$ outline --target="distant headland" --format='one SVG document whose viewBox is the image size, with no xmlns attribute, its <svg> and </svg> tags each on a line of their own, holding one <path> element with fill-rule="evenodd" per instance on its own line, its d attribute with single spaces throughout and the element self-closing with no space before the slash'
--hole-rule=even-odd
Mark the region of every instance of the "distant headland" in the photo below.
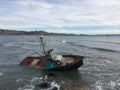
<svg viewBox="0 0 120 90">
<path fill-rule="evenodd" d="M 120 36 L 120 34 L 97 34 L 93 35 L 83 34 L 73 34 L 59 33 L 55 33 L 43 31 L 42 30 L 38 31 L 24 31 L 20 30 L 22 31 L 12 30 L 4 29 L 0 29 L 0 35 L 42 35 L 53 36 L 51 35 L 58 36 Z"/>
<path fill-rule="evenodd" d="M 70 36 L 72 35 L 75 36 L 75 34 L 71 34 L 59 33 L 52 33 L 44 31 L 40 30 L 42 31 L 24 31 L 10 30 L 4 29 L 0 29 L 0 35 L 58 35 L 62 36 L 60 35 L 67 36 L 65 35 Z"/>
</svg>

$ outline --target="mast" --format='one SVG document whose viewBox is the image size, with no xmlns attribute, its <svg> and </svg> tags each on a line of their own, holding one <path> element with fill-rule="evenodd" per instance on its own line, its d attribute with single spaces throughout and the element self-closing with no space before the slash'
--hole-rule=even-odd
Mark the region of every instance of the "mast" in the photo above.
<svg viewBox="0 0 120 90">
<path fill-rule="evenodd" d="M 45 49 L 45 45 L 46 45 L 45 41 L 44 41 L 42 36 L 40 36 L 40 43 L 42 47 L 43 50 L 43 54 L 44 56 L 48 54 L 46 52 Z"/>
</svg>

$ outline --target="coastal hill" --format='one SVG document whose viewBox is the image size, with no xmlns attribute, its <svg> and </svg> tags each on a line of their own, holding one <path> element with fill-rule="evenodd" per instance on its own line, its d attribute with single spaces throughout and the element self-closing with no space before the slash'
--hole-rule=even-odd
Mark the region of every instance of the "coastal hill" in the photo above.
<svg viewBox="0 0 120 90">
<path fill-rule="evenodd" d="M 73 34 L 59 33 L 52 33 L 44 31 L 40 30 L 42 31 L 24 31 L 10 30 L 4 29 L 0 29 L 0 35 L 49 35 L 47 36 L 51 35 L 64 36 L 120 36 L 120 34 L 97 34 L 93 35 L 81 34 Z"/>
<path fill-rule="evenodd" d="M 51 33 L 44 31 L 22 31 L 12 30 L 0 29 L 0 35 L 69 35 L 67 36 L 71 35 L 75 35 L 76 34 L 71 34 L 57 33 Z"/>
</svg>

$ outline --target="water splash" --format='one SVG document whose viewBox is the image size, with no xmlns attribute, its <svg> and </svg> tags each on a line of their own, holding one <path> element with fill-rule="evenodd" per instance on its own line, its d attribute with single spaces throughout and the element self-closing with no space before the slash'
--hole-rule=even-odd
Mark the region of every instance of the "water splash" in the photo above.
<svg viewBox="0 0 120 90">
<path fill-rule="evenodd" d="M 15 81 L 18 83 L 23 82 L 25 80 L 20 78 Z"/>
<path fill-rule="evenodd" d="M 66 43 L 65 39 L 64 41 L 63 39 L 62 43 Z"/>
<path fill-rule="evenodd" d="M 108 83 L 108 85 L 111 89 L 116 90 L 120 90 L 120 81 L 118 79 L 115 83 L 115 81 L 110 81 L 110 83 Z"/>
<path fill-rule="evenodd" d="M 57 90 L 60 90 L 60 85 L 58 84 L 54 81 L 52 82 L 51 83 L 51 88 L 57 88 Z"/>
<path fill-rule="evenodd" d="M 98 82 L 95 82 L 95 90 L 103 90 L 102 87 L 102 83 L 101 85 L 100 81 L 96 81 Z"/>
<path fill-rule="evenodd" d="M 27 84 L 25 86 L 21 87 L 20 87 L 16 90 L 37 90 L 35 89 L 44 90 L 55 90 L 53 89 L 58 90 L 60 90 L 60 84 L 59 84 L 54 80 L 49 80 L 49 78 L 46 74 L 44 77 L 32 77 L 32 79 L 27 81 Z M 49 86 L 44 87 L 40 86 L 45 83 L 45 84 Z M 16 82 L 20 83 L 21 81 L 21 79 L 17 79 Z"/>
</svg>

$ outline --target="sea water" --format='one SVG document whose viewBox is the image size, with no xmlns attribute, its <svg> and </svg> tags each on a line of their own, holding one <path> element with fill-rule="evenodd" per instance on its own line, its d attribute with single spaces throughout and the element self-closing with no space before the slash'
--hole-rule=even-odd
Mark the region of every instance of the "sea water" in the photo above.
<svg viewBox="0 0 120 90">
<path fill-rule="evenodd" d="M 83 61 L 84 61 L 84 65 L 77 70 L 69 71 L 61 71 L 57 72 L 53 71 L 52 73 L 54 73 L 54 77 L 48 77 L 47 76 L 46 81 L 52 84 L 53 82 L 60 86 L 60 88 L 64 90 L 65 88 L 68 90 L 71 85 L 73 88 L 73 90 L 76 88 L 84 88 L 84 90 L 120 90 L 120 36 L 43 36 L 46 41 L 49 49 L 53 48 L 54 50 L 54 54 L 71 54 L 80 55 L 85 57 Z M 47 73 L 51 73 L 51 72 L 47 71 L 44 71 L 36 68 L 26 67 L 20 67 L 19 64 L 25 57 L 30 56 L 37 56 L 39 55 L 35 52 L 40 52 L 39 41 L 37 37 L 35 36 L 28 36 L 22 35 L 16 36 L 18 35 L 5 36 L 1 35 L 0 38 L 0 90 L 41 90 L 43 89 L 37 86 L 45 76 Z M 52 88 L 50 87 L 42 90 L 49 90 Z"/>
</svg>

